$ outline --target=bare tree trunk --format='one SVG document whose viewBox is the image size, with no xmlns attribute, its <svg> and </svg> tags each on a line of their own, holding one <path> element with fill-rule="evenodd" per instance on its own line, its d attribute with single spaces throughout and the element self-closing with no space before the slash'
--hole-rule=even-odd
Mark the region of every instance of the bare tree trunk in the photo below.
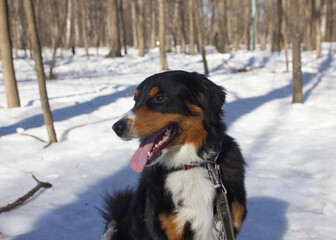
<svg viewBox="0 0 336 240">
<path fill-rule="evenodd" d="M 290 0 L 291 5 L 291 29 L 292 47 L 293 77 L 293 96 L 292 103 L 302 103 L 302 83 L 301 62 L 301 52 L 300 45 L 301 41 L 300 30 L 300 21 L 298 4 L 298 0 Z"/>
<path fill-rule="evenodd" d="M 240 1 L 234 0 L 232 0 L 233 14 L 233 38 L 235 50 L 239 50 L 240 48 L 240 43 L 239 38 L 240 40 L 239 31 L 239 25 L 240 9 L 241 9 L 239 5 L 240 3 Z"/>
<path fill-rule="evenodd" d="M 285 58 L 286 66 L 286 70 L 284 71 L 288 72 L 289 70 L 288 52 L 288 34 L 287 30 L 288 22 L 288 16 L 287 12 L 289 8 L 287 2 L 289 0 L 283 0 L 282 2 L 282 6 L 284 15 L 283 16 L 282 27 L 282 31 L 284 42 Z"/>
<path fill-rule="evenodd" d="M 124 16 L 123 5 L 123 1 L 121 0 L 119 2 L 120 16 L 122 31 L 122 37 L 124 49 L 124 53 L 127 54 L 127 36 L 125 28 Z"/>
<path fill-rule="evenodd" d="M 133 46 L 136 48 L 138 48 L 138 41 L 137 24 L 137 1 L 135 0 L 131 0 L 131 7 L 132 23 L 132 30 L 133 42 Z"/>
<path fill-rule="evenodd" d="M 255 20 L 256 28 L 255 39 L 255 43 L 256 45 L 260 43 L 260 36 L 259 36 L 261 32 L 260 29 L 260 22 L 259 18 L 260 14 L 260 2 L 257 0 L 256 1 L 256 11 Z"/>
<path fill-rule="evenodd" d="M 204 74 L 208 76 L 209 74 L 207 63 L 205 50 L 204 48 L 204 44 L 203 33 L 200 22 L 198 8 L 197 0 L 193 0 L 193 11 L 195 18 L 195 25 L 197 30 L 198 36 L 198 42 L 199 48 L 202 58 L 204 69 Z"/>
<path fill-rule="evenodd" d="M 277 13 L 273 15 L 273 26 L 271 34 L 271 51 L 273 52 L 282 50 L 281 49 L 281 37 L 282 39 L 281 32 L 282 13 L 282 0 L 277 0 L 276 12 Z M 274 5 L 273 8 L 273 10 L 275 13 L 274 9 Z"/>
<path fill-rule="evenodd" d="M 70 43 L 71 37 L 71 29 L 73 24 L 72 17 L 72 8 L 73 8 L 72 4 L 72 0 L 69 0 L 68 2 L 67 11 L 68 9 L 67 14 L 66 29 L 65 38 L 65 42 L 64 46 L 67 50 L 68 49 L 71 47 L 72 47 Z"/>
<path fill-rule="evenodd" d="M 315 0 L 305 0 L 303 6 L 305 9 L 305 22 L 306 22 L 304 30 L 305 30 L 305 34 L 303 39 L 304 43 L 305 49 L 311 51 L 311 50 L 315 50 L 315 36 L 316 38 L 315 31 L 316 26 L 315 23 Z"/>
<path fill-rule="evenodd" d="M 150 9 L 150 43 L 150 49 L 152 49 L 156 47 L 156 34 L 157 25 L 156 16 L 157 14 L 155 0 L 151 0 Z"/>
<path fill-rule="evenodd" d="M 142 57 L 145 55 L 145 34 L 144 15 L 144 0 L 139 0 L 137 1 L 138 3 L 138 42 L 139 56 Z"/>
<path fill-rule="evenodd" d="M 185 27 L 186 23 L 186 13 L 185 11 L 186 5 L 185 1 L 181 0 L 178 1 L 179 5 L 179 15 L 181 26 L 180 24 L 181 38 L 181 53 L 185 54 L 186 52 L 186 48 L 187 36 Z"/>
<path fill-rule="evenodd" d="M 81 17 L 82 33 L 84 45 L 85 50 L 88 60 L 89 58 L 89 46 L 87 34 L 87 30 L 86 13 L 86 1 L 84 1 L 80 3 L 77 3 L 81 5 Z"/>
<path fill-rule="evenodd" d="M 270 22 L 270 15 L 271 9 L 269 0 L 265 0 L 263 3 L 264 14 L 263 19 L 263 24 L 261 24 L 262 30 L 261 47 L 261 49 L 266 49 L 267 44 L 267 40 L 270 27 L 268 26 L 272 24 L 268 23 Z"/>
<path fill-rule="evenodd" d="M 226 13 L 227 11 L 227 0 L 219 0 L 218 5 L 218 35 L 217 33 L 218 38 L 216 40 L 217 44 L 216 42 L 218 52 L 222 53 L 226 53 L 229 52 L 228 36 L 227 17 Z"/>
<path fill-rule="evenodd" d="M 57 142 L 56 134 L 54 128 L 52 114 L 51 114 L 46 86 L 45 75 L 43 65 L 39 39 L 38 37 L 35 19 L 33 4 L 32 0 L 25 0 L 24 3 L 25 10 L 27 17 L 28 26 L 33 50 L 34 53 L 35 67 L 37 75 L 40 96 L 44 120 L 46 126 L 49 139 L 50 142 Z"/>
<path fill-rule="evenodd" d="M 165 50 L 165 0 L 158 0 L 159 12 L 159 30 L 160 52 L 161 66 L 162 70 L 168 70 L 168 65 Z"/>
<path fill-rule="evenodd" d="M 251 15 L 251 2 L 250 0 L 245 2 L 246 6 L 245 7 L 245 38 L 245 42 L 247 46 L 247 50 L 251 50 L 250 41 L 250 32 L 252 20 Z"/>
<path fill-rule="evenodd" d="M 108 16 L 111 20 L 110 26 L 111 38 L 111 48 L 109 53 L 106 57 L 112 58 L 117 57 L 121 57 L 121 50 L 120 35 L 118 17 L 118 5 L 117 0 L 109 0 L 109 5 L 110 13 Z"/>
<path fill-rule="evenodd" d="M 13 40 L 13 45 L 15 52 L 15 58 L 18 59 L 19 40 L 19 11 L 20 5 L 19 0 L 15 0 L 15 5 L 14 22 Z"/>
<path fill-rule="evenodd" d="M 194 34 L 195 36 L 194 29 L 194 22 L 193 17 L 192 4 L 193 0 L 189 0 L 188 2 L 189 8 L 189 54 L 193 56 L 195 55 L 195 41 Z"/>
<path fill-rule="evenodd" d="M 321 58 L 321 3 L 322 5 L 321 0 L 316 0 L 316 7 L 315 5 L 316 14 L 315 12 L 316 18 L 316 56 L 317 58 Z"/>
<path fill-rule="evenodd" d="M 52 60 L 50 64 L 49 73 L 49 79 L 54 79 L 57 77 L 53 74 L 53 70 L 56 62 L 56 55 L 57 49 L 61 46 L 62 40 L 63 35 L 66 30 L 67 17 L 68 5 L 68 0 L 66 0 L 64 3 L 64 10 L 66 14 L 65 15 L 65 19 L 64 17 L 60 17 L 57 10 L 55 10 L 56 19 L 57 23 L 57 28 L 58 30 L 53 39 L 55 39 L 55 44 L 54 46 Z M 54 2 L 54 8 L 57 9 L 57 1 Z M 63 21 L 61 24 L 61 19 L 63 19 Z"/>
<path fill-rule="evenodd" d="M 0 0 L 0 49 L 1 55 L 2 69 L 4 80 L 5 87 L 6 91 L 7 102 L 8 108 L 20 107 L 20 102 L 19 97 L 14 70 L 12 52 L 12 48 L 9 30 L 8 15 L 8 11 L 7 0 Z"/>
<path fill-rule="evenodd" d="M 326 17 L 325 32 L 325 36 L 324 41 L 332 42 L 333 36 L 333 27 L 334 29 L 333 22 L 333 12 L 334 12 L 333 8 L 333 4 L 334 0 L 326 0 L 327 2 L 326 1 L 327 8 Z"/>
</svg>

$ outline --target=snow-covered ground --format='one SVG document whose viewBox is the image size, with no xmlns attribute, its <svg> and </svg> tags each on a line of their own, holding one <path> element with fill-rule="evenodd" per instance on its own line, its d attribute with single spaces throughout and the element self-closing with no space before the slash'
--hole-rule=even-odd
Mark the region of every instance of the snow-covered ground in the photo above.
<svg viewBox="0 0 336 240">
<path fill-rule="evenodd" d="M 67 52 L 64 59 L 58 59 L 55 71 L 59 79 L 46 82 L 59 143 L 43 148 L 46 144 L 31 137 L 20 135 L 20 131 L 48 140 L 43 122 L 33 61 L 23 57 L 14 61 L 22 108 L 7 109 L 2 72 L 0 72 L 0 207 L 10 203 L 30 190 L 36 184 L 30 174 L 34 173 L 40 180 L 52 183 L 52 188 L 41 191 L 23 205 L 9 212 L 0 214 L 0 231 L 6 240 L 54 240 L 58 239 L 99 240 L 105 226 L 97 208 L 101 207 L 103 194 L 137 183 L 138 175 L 129 168 L 129 159 L 138 146 L 138 141 L 125 142 L 116 137 L 111 129 L 112 124 L 131 107 L 134 89 L 146 77 L 160 71 L 160 62 L 158 53 L 154 51 L 143 58 L 138 57 L 135 49 L 129 49 L 129 55 L 114 59 L 103 58 L 109 49 L 100 48 L 97 56 L 96 49 L 91 49 L 92 56 L 87 59 L 82 48 L 74 58 Z M 335 47 L 324 43 L 322 59 L 315 60 L 315 52 L 302 52 L 302 60 L 304 104 L 291 104 L 291 73 L 286 73 L 284 53 L 272 53 L 260 50 L 250 52 L 242 50 L 231 54 L 219 54 L 210 47 L 206 48 L 211 80 L 226 88 L 228 94 L 224 119 L 228 126 L 228 131 L 240 144 L 248 164 L 246 182 L 248 194 L 248 215 L 238 239 L 261 240 L 303 240 L 312 239 L 331 240 L 336 238 L 336 72 Z M 168 53 L 169 68 L 203 72 L 201 57 Z M 45 50 L 44 60 L 47 74 L 51 55 Z M 239 72 L 245 68 L 248 72 Z"/>
</svg>

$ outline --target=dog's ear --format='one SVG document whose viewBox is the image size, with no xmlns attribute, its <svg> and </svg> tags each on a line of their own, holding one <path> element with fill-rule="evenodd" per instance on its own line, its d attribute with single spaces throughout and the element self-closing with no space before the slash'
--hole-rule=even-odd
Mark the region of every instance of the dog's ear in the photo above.
<svg viewBox="0 0 336 240">
<path fill-rule="evenodd" d="M 211 81 L 205 76 L 197 73 L 193 73 L 196 80 L 191 87 L 197 88 L 196 91 L 191 91 L 198 96 L 194 96 L 197 100 L 197 101 L 203 109 L 205 116 L 206 120 L 211 126 L 216 127 L 220 127 L 222 121 L 221 119 L 223 115 L 222 107 L 225 101 L 226 94 L 224 89 Z"/>
</svg>

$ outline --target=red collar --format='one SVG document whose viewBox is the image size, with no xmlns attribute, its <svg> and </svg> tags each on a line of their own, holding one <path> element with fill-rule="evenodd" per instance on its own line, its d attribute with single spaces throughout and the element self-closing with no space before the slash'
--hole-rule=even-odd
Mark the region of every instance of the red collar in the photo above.
<svg viewBox="0 0 336 240">
<path fill-rule="evenodd" d="M 199 165 L 184 165 L 183 168 L 184 170 L 188 170 L 193 168 L 196 167 L 201 166 Z"/>
</svg>

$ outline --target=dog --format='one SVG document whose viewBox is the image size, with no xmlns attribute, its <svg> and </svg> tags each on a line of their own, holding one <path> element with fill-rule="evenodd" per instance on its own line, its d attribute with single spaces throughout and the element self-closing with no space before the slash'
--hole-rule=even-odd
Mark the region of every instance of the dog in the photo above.
<svg viewBox="0 0 336 240">
<path fill-rule="evenodd" d="M 103 239 L 110 240 L 157 240 L 161 239 L 176 240 L 212 240 L 219 239 L 219 233 L 215 226 L 216 219 L 215 196 L 215 188 L 204 165 L 210 155 L 218 154 L 217 162 L 220 167 L 221 180 L 227 192 L 228 202 L 235 236 L 239 232 L 246 215 L 245 164 L 240 148 L 234 139 L 226 134 L 226 127 L 222 120 L 223 114 L 222 107 L 225 101 L 226 94 L 224 89 L 211 81 L 204 75 L 182 71 L 168 71 L 148 77 L 136 88 L 134 96 L 135 103 L 133 108 L 111 127 L 117 135 L 124 140 L 140 139 L 140 144 L 130 161 L 131 168 L 136 172 L 142 172 L 137 189 L 125 189 L 106 196 L 103 216 L 106 222 L 106 226 Z"/>
</svg>

